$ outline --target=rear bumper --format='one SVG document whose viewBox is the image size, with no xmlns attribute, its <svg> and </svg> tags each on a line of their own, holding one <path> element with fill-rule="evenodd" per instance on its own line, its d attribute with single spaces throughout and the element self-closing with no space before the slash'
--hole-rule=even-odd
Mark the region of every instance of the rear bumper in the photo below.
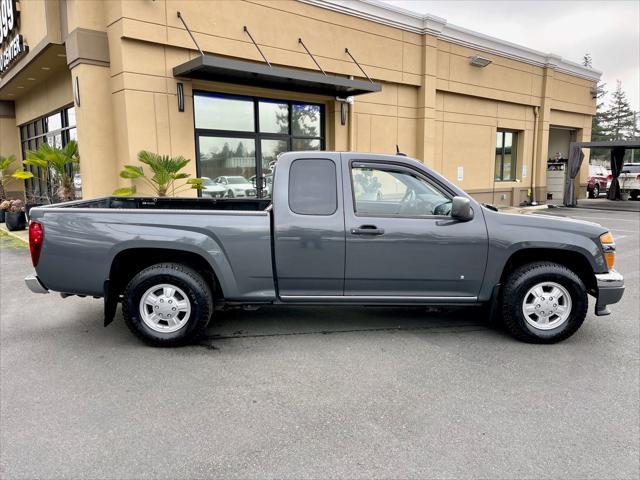
<svg viewBox="0 0 640 480">
<path fill-rule="evenodd" d="M 617 303 L 622 297 L 625 289 L 623 276 L 615 270 L 610 270 L 608 273 L 595 275 L 597 283 L 598 293 L 595 313 L 599 316 L 611 314 L 607 307 L 609 304 Z"/>
<path fill-rule="evenodd" d="M 25 277 L 25 283 L 30 290 L 34 293 L 38 293 L 43 294 L 49 293 L 49 291 L 42 283 L 39 279 L 36 274 L 32 274 Z"/>
</svg>

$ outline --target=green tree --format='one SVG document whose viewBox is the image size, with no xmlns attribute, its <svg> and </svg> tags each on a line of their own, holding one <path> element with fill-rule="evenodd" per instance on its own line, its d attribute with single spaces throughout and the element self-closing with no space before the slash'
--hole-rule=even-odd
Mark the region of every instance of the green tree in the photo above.
<svg viewBox="0 0 640 480">
<path fill-rule="evenodd" d="M 635 135 L 636 123 L 634 112 L 631 108 L 625 93 L 622 89 L 621 81 L 618 80 L 616 89 L 612 94 L 608 109 L 603 112 L 602 117 L 602 123 L 605 134 L 608 139 L 615 140 L 622 140 L 631 138 Z"/>
<path fill-rule="evenodd" d="M 191 161 L 181 156 L 174 157 L 170 157 L 166 155 L 161 155 L 146 151 L 140 151 L 138 154 L 138 160 L 149 167 L 154 175 L 148 178 L 141 166 L 130 165 L 126 165 L 120 173 L 120 178 L 131 179 L 142 179 L 148 184 L 157 196 L 164 197 L 169 195 L 173 196 L 178 193 L 182 193 L 185 189 L 202 189 L 202 178 L 189 178 L 190 174 L 179 172 Z M 112 193 L 117 196 L 133 196 L 136 192 L 136 185 L 117 189 Z M 175 183 L 178 180 L 187 180 L 182 184 L 176 187 Z"/>
<path fill-rule="evenodd" d="M 54 195 L 59 199 L 63 201 L 72 200 L 75 196 L 75 191 L 73 183 L 73 176 L 69 171 L 69 166 L 72 166 L 71 170 L 76 170 L 80 158 L 78 152 L 78 146 L 76 141 L 71 140 L 65 146 L 61 148 L 43 143 L 36 151 L 28 151 L 26 159 L 23 162 L 24 165 L 38 167 L 38 174 L 43 182 L 48 186 L 50 182 L 54 188 Z M 22 171 L 14 172 L 13 177 L 23 179 L 33 178 L 34 174 L 30 171 Z M 47 199 L 51 202 L 51 197 Z"/>
</svg>

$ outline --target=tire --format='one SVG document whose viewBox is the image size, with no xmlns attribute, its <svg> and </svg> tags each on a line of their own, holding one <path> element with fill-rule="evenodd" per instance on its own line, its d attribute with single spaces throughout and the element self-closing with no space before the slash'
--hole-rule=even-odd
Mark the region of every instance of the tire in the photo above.
<svg viewBox="0 0 640 480">
<path fill-rule="evenodd" d="M 518 340 L 529 343 L 553 344 L 572 336 L 581 326 L 586 316 L 588 305 L 586 289 L 583 283 L 575 273 L 562 265 L 550 262 L 535 262 L 519 267 L 508 276 L 504 286 L 501 301 L 502 321 L 508 332 Z M 545 317 L 535 312 L 552 313 Z M 525 317 L 525 308 L 532 313 Z M 537 296 L 540 292 L 542 285 L 542 296 Z M 556 295 L 555 299 L 550 295 Z"/>
<path fill-rule="evenodd" d="M 231 190 L 230 189 L 227 193 L 227 198 L 234 198 L 234 196 L 235 196 L 233 191 Z"/>
<path fill-rule="evenodd" d="M 593 188 L 590 192 L 590 198 L 598 198 L 600 193 L 598 184 L 595 184 Z"/>
<path fill-rule="evenodd" d="M 148 267 L 140 272 L 130 281 L 125 290 L 122 303 L 124 320 L 129 329 L 140 339 L 151 346 L 162 347 L 175 347 L 194 343 L 205 331 L 213 312 L 212 290 L 202 276 L 193 269 L 177 263 L 162 263 Z M 167 319 L 163 320 L 164 315 Z"/>
<path fill-rule="evenodd" d="M 630 194 L 630 198 L 633 200 L 637 200 L 640 196 L 640 190 L 633 190 Z"/>
</svg>

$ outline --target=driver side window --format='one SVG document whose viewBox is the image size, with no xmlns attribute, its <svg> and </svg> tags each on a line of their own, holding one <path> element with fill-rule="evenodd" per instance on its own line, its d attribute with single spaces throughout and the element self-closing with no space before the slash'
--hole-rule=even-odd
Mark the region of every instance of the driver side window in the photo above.
<svg viewBox="0 0 640 480">
<path fill-rule="evenodd" d="M 351 170 L 355 213 L 361 215 L 410 217 L 419 216 L 449 216 L 451 207 L 451 199 L 426 181 L 405 171 L 399 171 L 360 166 L 354 166 Z"/>
</svg>

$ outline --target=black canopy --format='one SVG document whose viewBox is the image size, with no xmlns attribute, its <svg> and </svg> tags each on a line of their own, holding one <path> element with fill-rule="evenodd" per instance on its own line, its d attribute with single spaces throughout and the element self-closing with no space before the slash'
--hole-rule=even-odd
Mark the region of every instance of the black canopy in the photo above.
<svg viewBox="0 0 640 480">
<path fill-rule="evenodd" d="M 213 55 L 202 55 L 175 67 L 173 71 L 174 76 L 222 82 L 322 95 L 345 97 L 381 91 L 381 84 L 362 80 L 356 80 L 338 76 L 290 68 L 278 67 L 260 63 L 234 59 Z"/>
<path fill-rule="evenodd" d="M 618 178 L 622 169 L 623 161 L 625 150 L 629 148 L 634 149 L 640 148 L 640 139 L 634 140 L 625 140 L 582 142 L 572 142 L 570 146 L 570 150 L 568 162 L 568 176 L 565 182 L 563 204 L 566 206 L 577 206 L 577 198 L 575 186 L 575 179 L 580 169 L 584 156 L 582 152 L 582 148 L 606 148 L 611 149 L 611 159 L 612 181 L 607 198 L 614 200 L 620 200 L 620 189 Z"/>
</svg>

